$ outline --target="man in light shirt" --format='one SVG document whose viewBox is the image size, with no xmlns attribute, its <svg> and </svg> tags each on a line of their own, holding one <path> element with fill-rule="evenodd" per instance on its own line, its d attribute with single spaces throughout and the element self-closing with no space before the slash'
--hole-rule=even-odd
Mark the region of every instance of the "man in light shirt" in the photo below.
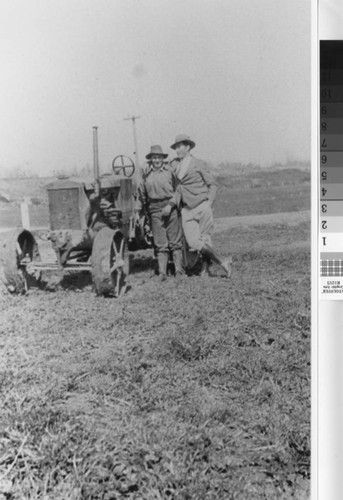
<svg viewBox="0 0 343 500">
<path fill-rule="evenodd" d="M 216 193 L 216 184 L 208 166 L 205 162 L 192 156 L 190 152 L 195 146 L 195 142 L 187 135 L 182 134 L 177 136 L 174 143 L 170 147 L 175 150 L 180 161 L 176 171 L 177 185 L 175 193 L 173 197 L 163 209 L 161 214 L 168 216 L 174 206 L 181 207 L 182 223 L 184 235 L 190 250 L 201 252 L 203 256 L 205 265 L 204 273 L 208 273 L 208 265 L 209 259 L 220 264 L 225 271 L 227 277 L 231 276 L 231 267 L 232 257 L 225 259 L 216 252 L 212 245 L 211 235 L 214 227 L 214 223 L 212 209 Z"/>
</svg>

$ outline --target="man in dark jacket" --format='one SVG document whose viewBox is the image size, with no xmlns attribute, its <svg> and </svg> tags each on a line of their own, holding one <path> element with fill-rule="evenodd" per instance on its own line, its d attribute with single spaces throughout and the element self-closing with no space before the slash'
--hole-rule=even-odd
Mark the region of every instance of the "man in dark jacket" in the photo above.
<svg viewBox="0 0 343 500">
<path fill-rule="evenodd" d="M 208 262 L 208 257 L 219 264 L 225 271 L 228 278 L 231 274 L 231 264 L 232 260 L 231 256 L 226 259 L 222 258 L 215 250 L 212 245 L 211 235 L 213 231 L 214 224 L 212 208 L 216 193 L 216 184 L 208 166 L 204 161 L 197 159 L 190 154 L 191 149 L 195 148 L 195 142 L 188 136 L 183 134 L 177 136 L 174 143 L 171 148 L 175 150 L 180 161 L 176 171 L 177 185 L 175 193 L 173 197 L 164 208 L 162 212 L 165 216 L 169 215 L 173 207 L 177 206 L 181 207 L 182 221 L 182 225 L 185 238 L 190 249 L 201 252 L 205 258 L 205 262 Z"/>
</svg>

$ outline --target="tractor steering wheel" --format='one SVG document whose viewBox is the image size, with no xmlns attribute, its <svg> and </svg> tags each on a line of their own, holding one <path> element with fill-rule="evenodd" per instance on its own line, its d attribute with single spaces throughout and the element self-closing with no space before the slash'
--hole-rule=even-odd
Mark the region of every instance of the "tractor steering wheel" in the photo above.
<svg viewBox="0 0 343 500">
<path fill-rule="evenodd" d="M 112 168 L 115 175 L 119 175 L 122 170 L 124 176 L 127 177 L 132 177 L 135 171 L 135 165 L 131 158 L 127 156 L 123 155 L 118 155 L 113 159 L 112 164 Z M 125 162 L 124 158 L 128 160 Z"/>
</svg>

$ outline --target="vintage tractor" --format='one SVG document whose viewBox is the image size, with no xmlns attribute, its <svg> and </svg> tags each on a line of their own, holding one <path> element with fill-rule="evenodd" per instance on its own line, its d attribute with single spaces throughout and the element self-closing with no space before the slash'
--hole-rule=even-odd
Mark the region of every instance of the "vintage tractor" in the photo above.
<svg viewBox="0 0 343 500">
<path fill-rule="evenodd" d="M 5 253 L 4 272 L 7 286 L 10 291 L 23 293 L 40 280 L 42 271 L 57 271 L 62 274 L 71 271 L 90 271 L 96 294 L 119 297 L 126 290 L 126 278 L 129 272 L 128 250 L 151 247 L 152 242 L 145 230 L 144 218 L 135 209 L 135 192 L 134 179 L 135 165 L 131 159 L 122 155 L 117 156 L 112 163 L 113 173 L 100 176 L 99 171 L 97 126 L 93 128 L 94 178 L 89 179 L 69 178 L 61 178 L 47 186 L 49 207 L 50 229 L 45 235 L 45 239 L 51 241 L 50 254 L 53 258 L 45 262 L 36 237 L 23 224 L 23 229 L 18 230 L 15 236 L 5 244 Z"/>
</svg>

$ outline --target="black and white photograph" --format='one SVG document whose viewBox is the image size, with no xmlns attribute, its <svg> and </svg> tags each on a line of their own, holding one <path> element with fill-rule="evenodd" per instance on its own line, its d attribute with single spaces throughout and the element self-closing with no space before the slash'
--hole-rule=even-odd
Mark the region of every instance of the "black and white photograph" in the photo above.
<svg viewBox="0 0 343 500">
<path fill-rule="evenodd" d="M 0 434 L 0 500 L 310 500 L 311 435 L 311 0 L 2 0 L 0 22 Z"/>
</svg>

